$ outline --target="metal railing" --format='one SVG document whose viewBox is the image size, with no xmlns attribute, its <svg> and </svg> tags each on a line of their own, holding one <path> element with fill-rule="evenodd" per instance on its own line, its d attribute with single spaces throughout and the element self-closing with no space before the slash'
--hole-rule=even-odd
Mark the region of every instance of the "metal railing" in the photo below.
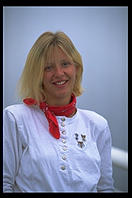
<svg viewBox="0 0 132 198">
<path fill-rule="evenodd" d="M 116 166 L 126 170 L 128 170 L 128 152 L 118 148 L 114 147 L 112 147 L 111 155 L 113 164 Z"/>
<path fill-rule="evenodd" d="M 112 147 L 111 153 L 112 161 L 113 165 L 114 165 L 119 168 L 121 168 L 125 170 L 128 170 L 128 152 L 118 148 L 114 147 Z M 115 188 L 115 192 L 125 192 L 119 189 Z"/>
</svg>

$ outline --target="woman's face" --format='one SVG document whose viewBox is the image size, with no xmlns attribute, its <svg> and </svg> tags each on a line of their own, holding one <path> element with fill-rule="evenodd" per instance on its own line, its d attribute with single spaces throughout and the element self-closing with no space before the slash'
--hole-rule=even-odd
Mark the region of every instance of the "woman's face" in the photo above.
<svg viewBox="0 0 132 198">
<path fill-rule="evenodd" d="M 46 94 L 46 102 L 50 105 L 55 106 L 59 106 L 68 104 L 70 101 L 72 92 L 73 92 L 74 83 L 75 83 L 77 69 L 73 63 L 62 50 L 58 47 L 56 47 L 52 56 L 48 61 L 44 69 L 44 73 L 43 82 L 44 90 Z"/>
</svg>

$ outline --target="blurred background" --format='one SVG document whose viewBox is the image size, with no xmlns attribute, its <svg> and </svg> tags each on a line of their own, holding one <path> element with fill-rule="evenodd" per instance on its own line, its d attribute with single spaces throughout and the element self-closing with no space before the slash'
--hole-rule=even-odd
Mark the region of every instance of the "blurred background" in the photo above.
<svg viewBox="0 0 132 198">
<path fill-rule="evenodd" d="M 36 7 L 18 7 L 9 7 L 5 6 L 3 9 L 3 84 L 3 98 L 4 104 L 3 108 L 10 105 L 20 102 L 16 94 L 16 86 L 25 64 L 28 52 L 38 37 L 45 31 L 64 31 L 70 38 L 81 55 L 83 60 L 84 70 L 82 84 L 85 90 L 82 96 L 77 98 L 77 107 L 92 110 L 104 116 L 108 121 L 111 130 L 113 151 L 112 149 L 113 171 L 113 175 L 116 189 L 122 191 L 128 191 L 128 169 L 127 162 L 128 140 L 128 7 L 80 7 L 42 7 L 44 6 Z"/>
</svg>

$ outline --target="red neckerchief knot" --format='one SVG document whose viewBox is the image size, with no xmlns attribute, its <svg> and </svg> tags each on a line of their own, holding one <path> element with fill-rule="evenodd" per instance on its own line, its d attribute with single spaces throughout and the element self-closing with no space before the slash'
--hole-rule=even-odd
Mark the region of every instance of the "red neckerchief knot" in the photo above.
<svg viewBox="0 0 132 198">
<path fill-rule="evenodd" d="M 53 137 L 56 137 L 54 138 L 59 139 L 60 137 L 59 127 L 58 122 L 56 118 L 56 116 L 64 116 L 68 117 L 74 113 L 76 109 L 76 98 L 74 94 L 73 93 L 71 97 L 71 101 L 68 105 L 56 107 L 57 106 L 50 106 L 46 103 L 44 102 L 40 102 L 39 106 L 42 111 L 44 112 L 49 124 L 49 130 Z M 30 106 L 31 105 L 37 105 L 37 101 L 31 98 L 27 98 L 23 100 L 24 103 Z"/>
</svg>

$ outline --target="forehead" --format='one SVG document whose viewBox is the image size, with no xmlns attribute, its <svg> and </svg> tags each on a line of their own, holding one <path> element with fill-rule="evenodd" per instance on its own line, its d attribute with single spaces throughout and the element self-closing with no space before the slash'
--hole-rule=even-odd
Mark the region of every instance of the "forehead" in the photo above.
<svg viewBox="0 0 132 198">
<path fill-rule="evenodd" d="M 67 55 L 60 47 L 56 46 L 53 47 L 50 47 L 47 53 L 47 55 L 46 62 L 49 63 L 55 62 L 59 60 L 68 60 L 71 58 L 68 56 Z"/>
</svg>

